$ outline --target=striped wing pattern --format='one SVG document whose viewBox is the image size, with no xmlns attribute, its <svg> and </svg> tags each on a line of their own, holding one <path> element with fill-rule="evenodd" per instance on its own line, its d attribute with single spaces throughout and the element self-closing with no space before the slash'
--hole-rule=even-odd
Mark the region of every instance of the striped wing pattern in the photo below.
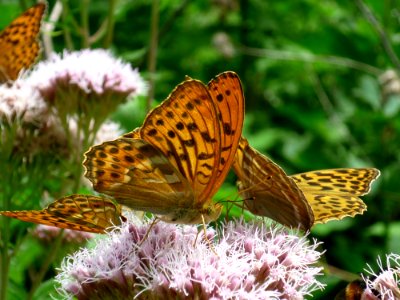
<svg viewBox="0 0 400 300">
<path fill-rule="evenodd" d="M 367 208 L 364 202 L 358 197 L 369 193 L 372 183 L 380 174 L 379 170 L 372 168 L 344 168 L 342 169 L 331 169 L 308 172 L 289 176 L 295 181 L 297 186 L 301 189 L 305 196 L 307 201 L 312 207 L 315 219 L 315 223 L 325 223 L 331 220 L 338 220 L 348 216 L 354 217 L 357 214 L 362 214 Z"/>
<path fill-rule="evenodd" d="M 241 134 L 244 115 L 244 100 L 240 80 L 234 72 L 226 72 L 219 75 L 206 86 L 202 82 L 189 78 L 175 88 L 166 100 L 148 114 L 142 126 L 114 141 L 110 141 L 91 148 L 85 155 L 86 177 L 92 181 L 95 190 L 114 197 L 117 201 L 132 208 L 155 213 L 163 220 L 169 222 L 190 224 L 201 223 L 203 218 L 206 222 L 217 219 L 223 206 L 213 203 L 211 198 L 222 183 L 232 164 Z M 126 159 L 126 155 L 135 159 Z"/>
<path fill-rule="evenodd" d="M 309 229 L 314 222 L 313 212 L 303 193 L 297 186 L 293 180 L 276 164 L 260 153 L 249 145 L 246 139 L 245 140 L 242 136 L 233 166 L 235 172 L 239 180 L 238 185 L 246 208 L 254 214 L 268 217 L 280 223 L 290 227 L 299 227 L 305 230 Z"/>
<path fill-rule="evenodd" d="M 91 148 L 86 155 L 87 158 L 84 163 L 86 171 L 93 184 L 95 190 L 113 197 L 119 203 L 126 205 L 132 208 L 157 214 L 170 214 L 175 208 L 175 206 L 182 207 L 188 206 L 193 200 L 193 196 L 192 191 L 188 182 L 160 151 L 146 141 L 139 139 L 120 138 L 114 141 L 110 141 Z"/>
<path fill-rule="evenodd" d="M 353 217 L 357 214 L 362 214 L 366 209 L 366 204 L 358 197 L 368 193 L 374 180 L 380 175 L 379 170 L 372 168 L 360 168 L 332 169 L 315 171 L 289 176 L 274 162 L 251 147 L 246 140 L 242 137 L 233 167 L 239 179 L 239 185 L 245 200 L 245 205 L 253 214 L 269 217 L 287 226 L 299 227 L 305 230 L 318 223 L 325 223 L 331 220 L 339 220 L 347 216 Z"/>
</svg>

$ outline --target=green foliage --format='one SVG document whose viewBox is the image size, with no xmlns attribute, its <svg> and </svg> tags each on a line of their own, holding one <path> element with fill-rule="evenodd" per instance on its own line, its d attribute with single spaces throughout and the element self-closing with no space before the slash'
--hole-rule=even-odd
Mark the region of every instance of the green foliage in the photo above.
<svg viewBox="0 0 400 300">
<path fill-rule="evenodd" d="M 244 134 L 255 148 L 267 154 L 290 174 L 319 169 L 345 167 L 378 167 L 382 173 L 371 194 L 364 198 L 369 210 L 362 216 L 317 226 L 312 231 L 312 235 L 324 242 L 327 264 L 355 273 L 361 273 L 366 263 L 373 264 L 377 256 L 400 251 L 400 193 L 398 181 L 400 170 L 400 90 L 387 94 L 387 86 L 380 81 L 380 75 L 390 69 L 400 72 L 396 63 L 387 53 L 376 31 L 353 1 L 265 1 L 253 0 L 211 1 L 183 1 L 163 0 L 159 5 L 159 31 L 156 73 L 150 74 L 148 68 L 151 19 L 151 1 L 117 1 L 113 16 L 115 23 L 112 42 L 109 46 L 119 56 L 129 61 L 146 75 L 155 77 L 155 100 L 160 103 L 186 75 L 205 81 L 226 70 L 233 70 L 241 76 L 246 98 L 246 114 Z M 399 26 L 398 11 L 393 1 L 371 1 L 366 2 L 382 26 L 395 53 L 399 52 Z M 56 51 L 67 48 L 62 31 L 68 28 L 76 49 L 86 44 L 74 23 L 79 17 L 82 1 L 69 1 L 69 15 L 56 23 L 54 39 Z M 145 98 L 140 101 L 122 105 L 112 118 L 121 122 L 127 131 L 140 125 L 145 115 Z M 91 0 L 88 10 L 90 34 L 100 28 L 108 12 L 110 2 Z M 327 299 L 328 294 L 334 296 L 343 285 L 333 273 L 327 279 L 327 292 L 315 295 L 314 299 Z M 10 289 L 16 294 L 22 281 L 20 271 L 26 267 L 30 258 L 26 257 L 18 261 Z M 230 177 L 215 199 L 235 200 L 234 175 Z M 0 4 L 4 16 L 13 15 L 10 10 L 19 8 L 14 4 Z M 90 45 L 92 47 L 103 47 L 104 34 Z M 51 284 L 50 280 L 36 294 L 42 294 Z M 241 209 L 233 208 L 231 215 L 241 215 Z M 55 1 L 49 1 L 51 11 Z"/>
</svg>

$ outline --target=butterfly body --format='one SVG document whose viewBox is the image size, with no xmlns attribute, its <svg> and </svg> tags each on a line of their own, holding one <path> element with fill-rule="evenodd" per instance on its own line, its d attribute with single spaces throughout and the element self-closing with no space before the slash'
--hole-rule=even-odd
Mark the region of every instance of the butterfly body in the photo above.
<svg viewBox="0 0 400 300">
<path fill-rule="evenodd" d="M 276 164 L 271 160 L 251 147 L 242 136 L 233 166 L 235 172 L 239 179 L 239 188 L 242 192 L 245 207 L 254 214 L 271 218 L 278 222 L 287 226 L 309 230 L 315 223 L 325 223 L 331 220 L 338 220 L 345 217 L 363 213 L 366 209 L 366 204 L 358 197 L 368 193 L 372 183 L 380 174 L 379 170 L 372 168 L 360 168 L 332 169 L 315 171 L 289 176 Z"/>
<path fill-rule="evenodd" d="M 90 179 L 96 191 L 112 196 L 117 202 L 133 209 L 154 213 L 167 222 L 187 224 L 196 224 L 215 220 L 221 214 L 222 206 L 212 202 L 212 197 L 221 185 L 232 164 L 240 137 L 244 115 L 244 98 L 239 78 L 234 72 L 226 72 L 219 75 L 206 86 L 198 80 L 188 79 L 176 87 L 167 99 L 149 113 L 141 127 L 115 140 L 92 147 L 85 155 L 84 165 L 86 169 L 85 176 Z"/>
<path fill-rule="evenodd" d="M 1 51 L 0 56 L 0 83 L 5 82 L 8 80 L 16 80 L 21 70 L 29 68 L 36 60 L 40 50 L 40 45 L 37 38 L 40 31 L 41 20 L 47 5 L 43 3 L 39 3 L 26 11 L 0 32 L 0 47 Z"/>
</svg>

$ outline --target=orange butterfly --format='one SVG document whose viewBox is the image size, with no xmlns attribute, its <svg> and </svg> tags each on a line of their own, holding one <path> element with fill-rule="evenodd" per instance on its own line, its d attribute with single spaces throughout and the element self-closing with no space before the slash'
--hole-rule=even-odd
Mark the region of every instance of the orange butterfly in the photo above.
<svg viewBox="0 0 400 300">
<path fill-rule="evenodd" d="M 371 184 L 380 174 L 379 170 L 372 168 L 360 168 L 332 169 L 315 171 L 289 176 L 276 164 L 267 157 L 263 155 L 249 145 L 242 136 L 233 165 L 234 170 L 239 180 L 238 184 L 243 196 L 246 208 L 255 215 L 265 216 L 287 226 L 296 227 L 307 230 L 317 223 L 325 223 L 330 220 L 336 220 L 362 213 L 366 210 L 366 205 L 358 196 L 367 194 L 370 190 Z"/>
<path fill-rule="evenodd" d="M 16 80 L 19 74 L 22 69 L 27 69 L 34 63 L 38 56 L 40 49 L 40 45 L 38 41 L 38 36 L 43 15 L 47 5 L 43 3 L 39 3 L 26 11 L 17 18 L 2 31 L 0 33 L 0 83 L 10 80 Z"/>
<path fill-rule="evenodd" d="M 198 80 L 189 79 L 178 85 L 165 101 L 148 114 L 142 127 L 115 140 L 92 147 L 85 155 L 84 165 L 86 169 L 85 175 L 93 184 L 95 190 L 113 197 L 119 203 L 134 209 L 153 213 L 159 216 L 162 221 L 187 224 L 197 224 L 215 220 L 221 213 L 222 205 L 213 203 L 212 198 L 223 182 L 232 164 L 241 134 L 244 116 L 244 98 L 239 77 L 233 72 L 226 72 L 219 75 L 206 86 Z"/>
<path fill-rule="evenodd" d="M 124 218 L 121 214 L 121 206 L 115 203 L 110 199 L 86 195 L 71 195 L 57 200 L 42 210 L 16 211 L 0 211 L 0 215 L 15 218 L 23 221 L 69 229 L 97 233 L 104 233 L 107 228 L 115 225 L 119 225 Z"/>
</svg>

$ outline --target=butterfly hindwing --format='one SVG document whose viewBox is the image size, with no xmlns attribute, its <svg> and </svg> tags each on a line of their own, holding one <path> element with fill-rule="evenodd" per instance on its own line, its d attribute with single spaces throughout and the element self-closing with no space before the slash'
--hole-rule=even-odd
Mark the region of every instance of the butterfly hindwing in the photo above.
<svg viewBox="0 0 400 300">
<path fill-rule="evenodd" d="M 307 172 L 290 176 L 295 181 L 297 185 L 303 192 L 307 200 L 310 204 L 313 210 L 315 218 L 315 223 L 325 223 L 331 220 L 338 220 L 348 216 L 354 216 L 357 214 L 362 214 L 367 208 L 364 202 L 358 197 L 367 194 L 370 190 L 372 183 L 380 174 L 379 170 L 372 168 L 345 168 L 341 169 L 331 169 Z"/>
<path fill-rule="evenodd" d="M 121 206 L 110 199 L 102 197 L 87 195 L 72 195 L 60 199 L 50 204 L 47 208 L 48 211 L 56 215 L 73 220 L 84 220 L 88 223 L 104 228 L 110 227 L 112 225 L 121 225 L 121 218 L 124 219 L 121 210 Z"/>
<path fill-rule="evenodd" d="M 52 203 L 46 208 L 42 210 L 16 211 L 1 211 L 0 215 L 15 218 L 23 221 L 53 226 L 62 228 L 97 233 L 104 233 L 107 228 L 112 226 L 121 224 L 121 210 L 120 206 L 113 203 L 112 200 L 100 197 L 87 195 L 72 195 L 59 199 Z"/>
<path fill-rule="evenodd" d="M 309 229 L 314 223 L 324 223 L 331 220 L 338 220 L 345 217 L 363 213 L 366 209 L 365 203 L 358 197 L 369 192 L 372 183 L 380 174 L 378 170 L 373 168 L 363 168 L 331 169 L 308 172 L 289 176 L 276 164 L 267 157 L 258 152 L 249 145 L 246 140 L 242 137 L 234 164 L 234 169 L 239 179 L 246 207 L 255 214 L 269 217 L 285 225 L 295 227 L 299 226 L 303 229 Z"/>
</svg>

